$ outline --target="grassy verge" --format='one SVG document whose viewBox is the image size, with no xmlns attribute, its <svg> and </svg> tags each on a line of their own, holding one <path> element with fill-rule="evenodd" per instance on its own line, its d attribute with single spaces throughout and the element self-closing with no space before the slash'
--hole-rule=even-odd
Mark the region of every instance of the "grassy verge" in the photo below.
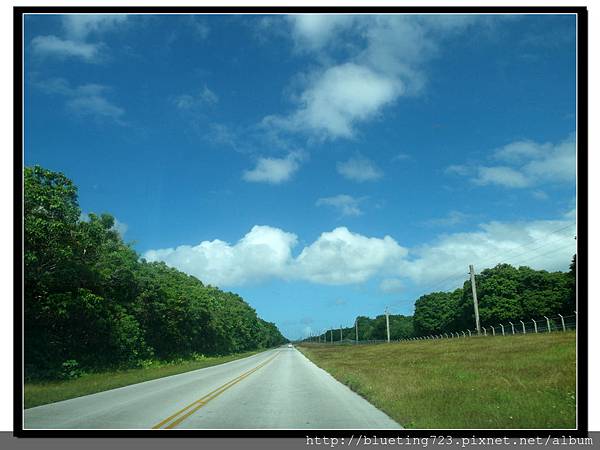
<svg viewBox="0 0 600 450">
<path fill-rule="evenodd" d="M 575 332 L 562 333 L 413 342 L 354 346 L 302 345 L 301 350 L 309 359 L 368 400 L 406 428 L 572 428 L 576 426 L 575 406 L 576 366 Z"/>
<path fill-rule="evenodd" d="M 72 380 L 39 382 L 26 382 L 24 386 L 24 407 L 28 408 L 95 393 L 124 386 L 186 372 L 220 364 L 253 355 L 263 350 L 225 356 L 215 357 L 206 357 L 199 360 L 192 360 L 174 363 L 156 363 L 150 367 L 106 372 L 85 374 L 78 378 Z"/>
</svg>

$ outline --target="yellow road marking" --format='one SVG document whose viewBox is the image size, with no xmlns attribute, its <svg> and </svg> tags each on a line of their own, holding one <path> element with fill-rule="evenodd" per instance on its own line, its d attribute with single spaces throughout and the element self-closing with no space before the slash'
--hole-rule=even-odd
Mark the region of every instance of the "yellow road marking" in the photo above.
<svg viewBox="0 0 600 450">
<path fill-rule="evenodd" d="M 152 427 L 154 429 L 158 429 L 164 427 L 164 429 L 169 429 L 173 428 L 202 407 L 207 403 L 221 394 L 228 389 L 253 373 L 267 364 L 280 354 L 277 352 L 276 354 L 254 368 L 244 373 L 215 389 L 199 399 L 193 402 L 167 418 Z"/>
</svg>

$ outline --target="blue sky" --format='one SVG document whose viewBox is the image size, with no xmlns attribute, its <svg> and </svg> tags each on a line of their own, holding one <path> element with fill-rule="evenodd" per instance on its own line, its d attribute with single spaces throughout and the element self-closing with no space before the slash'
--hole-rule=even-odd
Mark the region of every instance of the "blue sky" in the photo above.
<svg viewBox="0 0 600 450">
<path fill-rule="evenodd" d="M 503 262 L 550 270 L 566 270 L 575 249 L 576 24 L 574 16 L 348 15 L 244 16 L 28 15 L 25 22 L 25 162 L 63 172 L 77 183 L 82 211 L 113 213 L 124 238 L 147 260 L 162 260 L 213 285 L 240 293 L 264 319 L 275 322 L 291 339 L 335 325 L 350 325 L 356 315 L 380 315 L 387 305 L 393 313 L 411 314 L 415 298 L 432 290 L 457 288 L 465 280 L 469 263 L 479 270 Z"/>
</svg>

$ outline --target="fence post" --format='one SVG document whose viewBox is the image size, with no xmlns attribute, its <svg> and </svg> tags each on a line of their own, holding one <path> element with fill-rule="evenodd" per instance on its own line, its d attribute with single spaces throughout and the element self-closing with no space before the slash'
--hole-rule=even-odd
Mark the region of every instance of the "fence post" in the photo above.
<svg viewBox="0 0 600 450">
<path fill-rule="evenodd" d="M 564 319 L 564 317 L 560 314 L 558 314 L 561 319 L 562 327 L 563 328 L 563 332 L 567 331 L 566 330 Z"/>
<path fill-rule="evenodd" d="M 525 323 L 521 320 L 520 321 L 522 325 L 523 333 L 524 334 L 526 334 Z"/>
<path fill-rule="evenodd" d="M 514 324 L 511 322 L 509 322 L 511 326 L 513 336 L 515 333 Z"/>
<path fill-rule="evenodd" d="M 472 337 L 471 330 L 467 330 L 469 334 L 469 337 Z"/>
<path fill-rule="evenodd" d="M 550 321 L 548 317 L 544 316 L 543 316 L 546 320 L 547 324 L 548 332 L 552 332 L 551 331 Z"/>
<path fill-rule="evenodd" d="M 493 336 L 495 336 L 495 328 L 492 326 L 490 326 L 492 330 Z"/>
<path fill-rule="evenodd" d="M 448 337 L 447 333 L 444 333 L 445 338 L 449 338 Z"/>
<path fill-rule="evenodd" d="M 484 336 L 487 336 L 487 332 L 485 327 L 482 327 L 482 328 L 484 331 Z"/>
<path fill-rule="evenodd" d="M 502 335 L 505 336 L 505 332 L 504 327 L 501 323 L 500 326 L 502 330 Z"/>
<path fill-rule="evenodd" d="M 462 331 L 463 337 L 466 337 L 466 335 L 464 331 Z"/>
<path fill-rule="evenodd" d="M 535 332 L 536 333 L 538 333 L 538 330 L 536 321 L 533 319 L 532 320 L 534 324 Z"/>
</svg>

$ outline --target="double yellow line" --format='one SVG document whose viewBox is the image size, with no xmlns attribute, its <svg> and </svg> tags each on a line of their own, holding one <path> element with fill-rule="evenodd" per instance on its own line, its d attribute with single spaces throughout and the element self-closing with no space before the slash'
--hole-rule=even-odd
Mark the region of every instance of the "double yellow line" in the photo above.
<svg viewBox="0 0 600 450">
<path fill-rule="evenodd" d="M 195 413 L 199 409 L 231 387 L 266 365 L 279 355 L 279 351 L 277 353 L 262 363 L 219 387 L 170 416 L 152 427 L 154 429 L 171 429 L 175 427 L 188 417 Z"/>
</svg>

